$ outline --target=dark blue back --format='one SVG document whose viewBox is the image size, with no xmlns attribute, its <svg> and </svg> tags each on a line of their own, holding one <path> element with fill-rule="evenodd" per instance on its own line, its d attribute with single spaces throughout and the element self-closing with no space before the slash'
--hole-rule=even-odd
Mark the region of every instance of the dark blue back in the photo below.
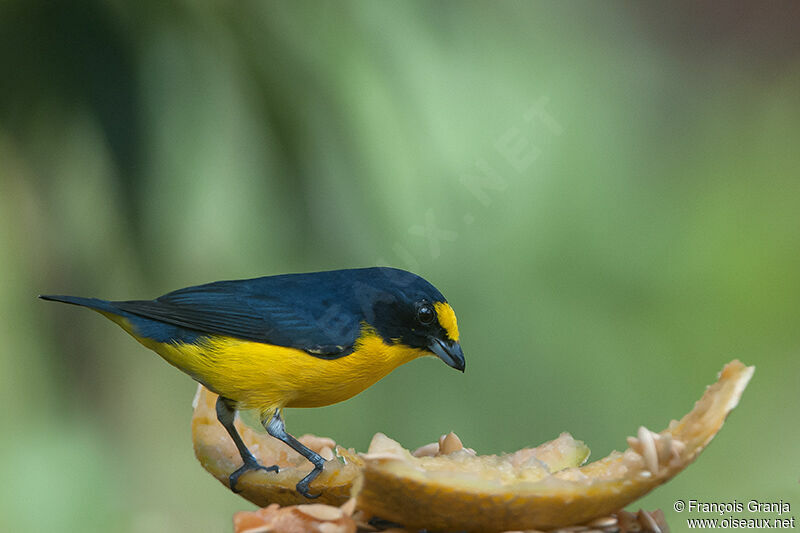
<svg viewBox="0 0 800 533">
<path fill-rule="evenodd" d="M 152 338 L 161 337 L 162 342 L 167 331 L 158 331 L 157 322 L 178 334 L 176 340 L 186 341 L 186 335 L 192 332 L 226 335 L 266 343 L 298 348 L 322 357 L 338 357 L 349 353 L 360 332 L 362 322 L 371 323 L 375 301 L 415 300 L 424 297 L 432 301 L 445 301 L 441 293 L 421 277 L 407 271 L 383 267 L 271 276 L 244 280 L 222 281 L 181 289 L 149 301 L 110 302 L 113 307 L 123 312 L 147 319 L 142 325 L 151 330 Z"/>
</svg>

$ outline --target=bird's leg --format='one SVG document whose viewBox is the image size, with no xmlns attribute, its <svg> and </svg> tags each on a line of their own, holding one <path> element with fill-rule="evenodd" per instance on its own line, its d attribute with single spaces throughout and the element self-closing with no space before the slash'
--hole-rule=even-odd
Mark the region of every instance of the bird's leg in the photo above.
<svg viewBox="0 0 800 533">
<path fill-rule="evenodd" d="M 270 435 L 282 441 L 302 455 L 314 465 L 314 469 L 296 485 L 296 490 L 305 497 L 311 499 L 318 498 L 320 494 L 313 495 L 309 493 L 309 485 L 323 470 L 325 462 L 324 458 L 307 447 L 285 431 L 285 425 L 280 413 L 280 410 L 276 410 L 274 414 L 268 422 L 265 418 L 262 423 Z"/>
<path fill-rule="evenodd" d="M 267 467 L 259 464 L 257 460 L 245 445 L 234 424 L 235 416 L 235 410 L 232 406 L 232 402 L 229 400 L 220 396 L 217 400 L 216 407 L 217 417 L 219 421 L 225 428 L 234 442 L 245 464 L 229 476 L 229 487 L 235 493 L 240 492 L 235 489 L 240 476 L 249 471 L 254 470 L 264 470 L 268 472 L 278 472 L 278 465 Z"/>
</svg>

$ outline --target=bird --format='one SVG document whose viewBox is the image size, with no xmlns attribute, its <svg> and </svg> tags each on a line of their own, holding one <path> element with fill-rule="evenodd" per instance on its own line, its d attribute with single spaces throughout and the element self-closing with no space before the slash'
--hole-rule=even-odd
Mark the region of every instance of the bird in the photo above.
<svg viewBox="0 0 800 533">
<path fill-rule="evenodd" d="M 404 270 L 388 267 L 371 267 L 316 272 L 283 274 L 248 279 L 219 281 L 179 289 L 151 300 L 114 301 L 63 295 L 39 295 L 41 299 L 83 306 L 101 313 L 163 359 L 218 395 L 216 416 L 236 446 L 244 464 L 229 475 L 229 488 L 236 493 L 240 477 L 250 471 L 278 472 L 278 465 L 262 466 L 246 446 L 233 423 L 238 411 L 255 410 L 269 435 L 284 442 L 307 459 L 314 468 L 296 484 L 296 491 L 309 500 L 321 495 L 310 492 L 310 485 L 323 470 L 325 460 L 286 431 L 282 409 L 326 406 L 347 400 L 369 387 L 401 365 L 423 356 L 436 356 L 448 366 L 463 372 L 465 365 L 455 312 L 439 290 L 420 276 Z"/>
</svg>

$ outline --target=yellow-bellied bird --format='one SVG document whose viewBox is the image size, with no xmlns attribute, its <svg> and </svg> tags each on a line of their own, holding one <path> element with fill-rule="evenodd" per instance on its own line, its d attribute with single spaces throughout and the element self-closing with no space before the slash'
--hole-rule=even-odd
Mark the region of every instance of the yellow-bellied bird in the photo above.
<svg viewBox="0 0 800 533">
<path fill-rule="evenodd" d="M 316 407 L 338 403 L 359 393 L 402 364 L 422 356 L 435 355 L 450 366 L 463 372 L 465 364 L 454 311 L 437 289 L 421 277 L 402 270 L 378 267 L 262 277 L 248 280 L 222 281 L 181 289 L 152 300 L 115 301 L 67 296 L 44 296 L 40 298 L 84 306 L 101 313 L 174 366 L 219 395 L 216 407 L 218 419 L 234 442 L 245 464 L 229 476 L 229 486 L 234 492 L 240 475 L 252 470 L 278 471 L 278 466 L 261 466 L 244 444 L 233 424 L 236 410 L 255 409 L 268 433 L 296 450 L 313 464 L 313 470 L 297 484 L 297 491 L 309 499 L 317 496 L 309 493 L 309 485 L 323 469 L 324 459 L 286 432 L 281 412 L 283 407 Z"/>
</svg>

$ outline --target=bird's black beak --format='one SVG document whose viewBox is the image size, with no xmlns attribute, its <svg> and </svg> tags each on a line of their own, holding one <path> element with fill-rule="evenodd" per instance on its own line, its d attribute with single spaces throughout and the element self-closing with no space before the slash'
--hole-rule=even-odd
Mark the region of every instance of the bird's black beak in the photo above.
<svg viewBox="0 0 800 533">
<path fill-rule="evenodd" d="M 465 361 L 463 352 L 459 343 L 455 341 L 444 341 L 438 338 L 432 337 L 427 348 L 436 355 L 449 366 L 463 372 L 465 368 Z"/>
</svg>

